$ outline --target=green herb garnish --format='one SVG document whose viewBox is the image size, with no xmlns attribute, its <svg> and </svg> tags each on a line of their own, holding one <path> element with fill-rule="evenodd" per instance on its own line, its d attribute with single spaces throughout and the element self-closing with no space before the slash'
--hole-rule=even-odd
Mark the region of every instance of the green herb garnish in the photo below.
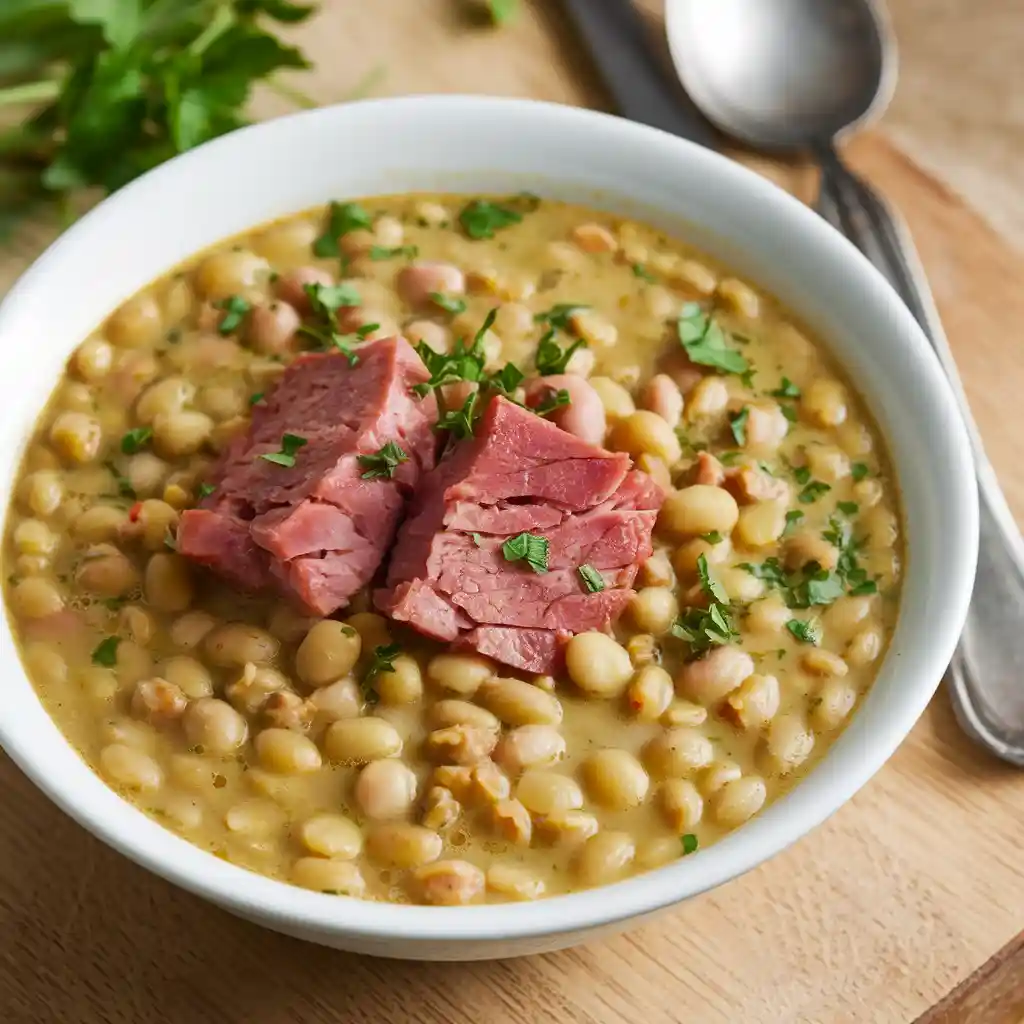
<svg viewBox="0 0 1024 1024">
<path fill-rule="evenodd" d="M 510 398 L 525 378 L 521 370 L 513 363 L 507 363 L 502 369 L 491 375 L 488 381 L 489 385 L 501 394 Z"/>
<path fill-rule="evenodd" d="M 864 462 L 856 462 L 851 465 L 851 477 L 856 482 L 863 480 L 869 473 L 869 468 Z"/>
<path fill-rule="evenodd" d="M 799 642 L 816 646 L 821 640 L 821 628 L 817 620 L 804 620 L 793 618 L 786 623 L 786 628 Z"/>
<path fill-rule="evenodd" d="M 414 390 L 422 397 L 434 390 L 448 384 L 463 380 L 479 382 L 485 379 L 483 342 L 496 317 L 497 309 L 491 309 L 473 340 L 472 344 L 467 348 L 463 339 L 457 341 L 451 354 L 438 353 L 421 341 L 415 348 L 431 375 L 429 381 L 415 386 Z"/>
<path fill-rule="evenodd" d="M 681 344 L 693 363 L 714 367 L 731 374 L 744 374 L 749 368 L 748 360 L 729 346 L 729 337 L 725 330 L 715 321 L 710 313 L 705 313 L 698 303 L 686 303 L 682 308 L 677 325 L 678 336 Z"/>
<path fill-rule="evenodd" d="M 859 506 L 856 502 L 848 501 L 839 501 L 836 506 L 838 510 L 846 515 L 851 516 L 856 515 L 859 510 Z"/>
<path fill-rule="evenodd" d="M 802 485 L 808 483 L 811 478 L 811 473 L 809 468 L 805 466 L 800 466 L 793 469 L 794 478 L 798 484 Z"/>
<path fill-rule="evenodd" d="M 339 240 L 343 235 L 356 230 L 369 230 L 372 226 L 372 218 L 366 210 L 356 203 L 340 203 L 332 201 L 329 205 L 327 220 L 324 231 L 314 242 L 312 247 L 314 255 L 321 258 L 341 257 Z"/>
<path fill-rule="evenodd" d="M 779 398 L 799 398 L 801 394 L 800 388 L 785 376 L 782 379 L 780 387 L 770 392 L 771 396 Z"/>
<path fill-rule="evenodd" d="M 476 407 L 478 399 L 478 392 L 472 392 L 459 409 L 446 411 L 439 419 L 435 426 L 436 430 L 449 432 L 454 439 L 461 440 L 474 436 Z"/>
<path fill-rule="evenodd" d="M 307 296 L 313 313 L 327 319 L 333 316 L 341 308 L 359 307 L 362 303 L 361 297 L 355 287 L 346 281 L 335 285 L 328 285 L 320 283 L 313 283 L 304 285 L 303 290 Z"/>
<path fill-rule="evenodd" d="M 712 531 L 708 533 L 700 535 L 700 539 L 704 540 L 708 543 L 714 545 L 721 543 L 723 536 L 719 531 Z"/>
<path fill-rule="evenodd" d="M 197 489 L 200 499 L 206 498 L 214 493 L 216 489 L 215 485 L 207 483 L 201 483 Z"/>
<path fill-rule="evenodd" d="M 107 461 L 103 465 L 113 476 L 119 497 L 135 500 L 136 493 L 129 479 L 123 475 L 121 473 L 114 463 Z"/>
<path fill-rule="evenodd" d="M 502 546 L 502 551 L 506 560 L 512 562 L 523 560 L 538 574 L 548 572 L 549 541 L 545 538 L 524 532 L 506 541 Z"/>
<path fill-rule="evenodd" d="M 492 22 L 497 26 L 501 26 L 510 22 L 516 15 L 518 8 L 518 0 L 485 0 L 487 10 Z"/>
<path fill-rule="evenodd" d="M 793 526 L 805 517 L 805 513 L 798 510 L 790 510 L 786 512 L 785 519 L 786 525 L 784 529 L 784 534 L 788 532 Z"/>
<path fill-rule="evenodd" d="M 358 456 L 357 460 L 361 466 L 367 467 L 367 471 L 361 474 L 361 479 L 392 478 L 398 465 L 408 461 L 408 456 L 403 449 L 393 441 L 389 441 L 379 449 L 376 453 Z"/>
<path fill-rule="evenodd" d="M 571 317 L 577 312 L 589 309 L 588 305 L 576 303 L 561 303 L 554 306 L 548 310 L 535 314 L 534 321 L 538 323 L 546 323 L 551 328 L 571 333 Z"/>
<path fill-rule="evenodd" d="M 468 237 L 475 240 L 493 239 L 495 232 L 522 222 L 522 214 L 510 206 L 488 200 L 479 199 L 470 201 L 459 213 L 459 222 Z"/>
<path fill-rule="evenodd" d="M 686 609 L 671 627 L 671 635 L 689 644 L 692 655 L 696 656 L 715 646 L 729 644 L 738 634 L 733 627 L 729 607 L 713 601 L 707 609 L 692 607 Z"/>
<path fill-rule="evenodd" d="M 116 665 L 117 657 L 117 650 L 122 638 L 115 636 L 108 636 L 99 643 L 94 649 L 91 656 L 92 663 L 107 667 L 112 667 Z"/>
<path fill-rule="evenodd" d="M 568 363 L 573 355 L 578 349 L 588 347 L 584 339 L 578 339 L 563 350 L 555 340 L 556 332 L 552 329 L 546 332 L 539 341 L 535 356 L 535 366 L 539 374 L 543 376 L 564 374 Z"/>
<path fill-rule="evenodd" d="M 799 419 L 798 413 L 795 407 L 787 403 L 780 403 L 779 408 L 783 415 L 789 423 L 796 424 Z"/>
<path fill-rule="evenodd" d="M 699 845 L 697 836 L 689 833 L 681 836 L 682 851 L 684 856 L 691 854 L 697 850 Z"/>
<path fill-rule="evenodd" d="M 251 303 L 241 296 L 234 295 L 214 303 L 215 308 L 225 311 L 225 315 L 218 324 L 218 332 L 222 335 L 231 334 L 239 328 L 245 316 L 252 308 Z"/>
<path fill-rule="evenodd" d="M 831 486 L 823 481 L 813 480 L 805 485 L 798 495 L 798 501 L 804 504 L 809 504 L 815 502 L 822 496 L 831 490 Z"/>
<path fill-rule="evenodd" d="M 556 391 L 550 390 L 548 394 L 537 406 L 533 408 L 534 413 L 540 416 L 544 416 L 560 408 L 571 404 L 571 398 L 567 389 L 559 389 Z"/>
<path fill-rule="evenodd" d="M 370 662 L 363 673 L 360 684 L 365 701 L 370 704 L 376 704 L 379 700 L 379 695 L 372 684 L 374 679 L 383 672 L 394 672 L 394 660 L 401 654 L 402 648 L 399 643 L 374 647 Z"/>
<path fill-rule="evenodd" d="M 465 301 L 459 297 L 449 296 L 439 292 L 430 292 L 429 297 L 433 303 L 446 312 L 454 316 L 464 313 L 467 307 Z"/>
<path fill-rule="evenodd" d="M 397 247 L 387 247 L 372 245 L 369 251 L 369 256 L 372 261 L 383 261 L 398 257 L 402 257 L 413 259 L 417 257 L 419 252 L 418 247 L 414 245 L 401 246 Z"/>
<path fill-rule="evenodd" d="M 748 406 L 744 406 L 737 415 L 731 418 L 730 423 L 730 428 L 736 443 L 742 447 L 746 445 L 746 426 L 750 414 L 750 410 Z"/>
<path fill-rule="evenodd" d="M 703 590 L 715 601 L 723 605 L 729 605 L 729 596 L 720 582 L 714 578 L 711 572 L 705 555 L 701 553 L 697 559 L 698 576 Z"/>
<path fill-rule="evenodd" d="M 599 592 L 605 590 L 605 584 L 604 579 L 601 573 L 591 565 L 585 563 L 578 566 L 577 570 L 587 591 L 591 593 Z"/>
<path fill-rule="evenodd" d="M 657 279 L 655 275 L 650 272 L 642 263 L 634 263 L 631 267 L 632 272 L 635 277 L 650 283 L 657 283 Z"/>
<path fill-rule="evenodd" d="M 135 454 L 139 452 L 148 445 L 153 435 L 153 431 L 151 427 L 138 427 L 130 430 L 123 435 L 121 439 L 120 446 L 122 453 L 130 455 Z"/>
<path fill-rule="evenodd" d="M 261 459 L 286 468 L 291 468 L 295 466 L 297 452 L 308 443 L 307 439 L 301 436 L 288 433 L 284 433 L 282 438 L 280 451 L 273 453 L 265 453 L 257 456 Z"/>
<path fill-rule="evenodd" d="M 251 407 L 263 400 L 264 396 L 264 392 L 258 392 L 250 395 L 248 401 L 249 406 Z"/>
</svg>

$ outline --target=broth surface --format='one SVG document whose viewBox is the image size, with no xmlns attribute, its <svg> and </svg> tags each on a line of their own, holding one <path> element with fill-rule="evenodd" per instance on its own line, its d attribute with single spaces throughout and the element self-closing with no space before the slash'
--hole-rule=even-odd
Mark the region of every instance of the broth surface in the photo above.
<svg viewBox="0 0 1024 1024">
<path fill-rule="evenodd" d="M 876 427 L 829 357 L 773 299 L 649 226 L 553 201 L 442 196 L 379 197 L 304 213 L 223 243 L 131 299 L 75 351 L 25 454 L 3 538 L 4 597 L 27 672 L 50 714 L 87 763 L 137 807 L 204 849 L 249 869 L 317 890 L 399 902 L 451 903 L 529 899 L 601 884 L 683 857 L 737 827 L 799 780 L 837 737 L 874 679 L 896 620 L 901 569 L 896 489 Z M 639 571 L 636 597 L 608 640 L 591 633 L 571 642 L 566 674 L 537 679 L 431 642 L 376 614 L 365 592 L 338 616 L 350 629 L 308 633 L 317 624 L 272 598 L 240 594 L 175 554 L 174 531 L 180 511 L 196 504 L 218 452 L 247 424 L 249 410 L 294 356 L 318 343 L 295 329 L 309 267 L 350 283 L 361 299 L 349 344 L 398 334 L 445 352 L 497 313 L 482 342 L 490 372 L 511 361 L 532 377 L 538 345 L 549 328 L 563 351 L 578 341 L 566 371 L 589 380 L 605 411 L 605 447 L 626 452 L 669 493 L 655 532 L 655 554 Z M 459 270 L 425 302 L 410 303 L 395 279 L 414 261 L 438 261 Z M 313 669 L 327 641 L 347 668 L 333 679 Z M 375 650 L 399 644 L 392 671 L 373 672 Z M 463 751 L 476 738 L 488 748 L 479 759 Z"/>
</svg>

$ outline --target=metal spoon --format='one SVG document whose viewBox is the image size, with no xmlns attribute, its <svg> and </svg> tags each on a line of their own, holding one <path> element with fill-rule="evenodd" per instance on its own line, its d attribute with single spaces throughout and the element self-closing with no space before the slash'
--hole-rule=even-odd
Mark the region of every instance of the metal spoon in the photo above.
<svg viewBox="0 0 1024 1024">
<path fill-rule="evenodd" d="M 697 107 L 723 131 L 761 150 L 814 152 L 822 166 L 822 187 L 816 209 L 865 253 L 890 281 L 923 327 L 952 383 L 972 435 L 981 503 L 979 567 L 968 619 L 949 670 L 950 693 L 958 719 L 966 732 L 1005 760 L 1024 767 L 1024 543 L 985 453 L 916 250 L 902 223 L 872 188 L 845 167 L 835 147 L 836 139 L 882 111 L 891 97 L 896 77 L 896 44 L 880 8 L 870 0 L 669 0 L 666 13 L 670 51 L 681 81 Z"/>
</svg>

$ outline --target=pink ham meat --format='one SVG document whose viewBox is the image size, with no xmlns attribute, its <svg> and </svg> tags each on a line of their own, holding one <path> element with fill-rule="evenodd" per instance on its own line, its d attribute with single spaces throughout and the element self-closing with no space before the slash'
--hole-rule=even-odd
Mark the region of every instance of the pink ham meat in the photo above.
<svg viewBox="0 0 1024 1024">
<path fill-rule="evenodd" d="M 475 439 L 460 445 L 420 484 L 392 555 L 385 588 L 375 594 L 378 607 L 428 636 L 474 649 L 508 665 L 535 672 L 550 672 L 558 663 L 565 640 L 574 633 L 606 627 L 632 597 L 631 588 L 638 566 L 651 555 L 651 533 L 664 495 L 649 477 L 631 469 L 628 457 L 589 444 L 501 397 L 492 400 L 478 425 Z M 503 556 L 502 543 L 525 531 L 549 540 L 548 572 L 536 573 L 524 562 L 510 562 Z M 606 589 L 590 594 L 577 570 L 586 562 L 602 573 Z"/>
<path fill-rule="evenodd" d="M 361 347 L 354 368 L 341 353 L 307 355 L 290 364 L 276 389 L 254 407 L 250 430 L 226 450 L 211 476 L 216 489 L 194 509 L 183 513 L 176 538 L 180 554 L 207 566 L 243 590 L 276 590 L 309 614 L 328 615 L 345 605 L 351 595 L 370 581 L 392 541 L 403 506 L 424 472 L 434 467 L 436 404 L 432 396 L 421 400 L 411 389 L 430 375 L 406 340 L 396 337 Z M 389 478 L 364 479 L 358 456 L 376 453 L 391 440 L 409 456 Z M 291 468 L 268 462 L 259 455 L 281 451 L 284 433 L 306 438 Z"/>
</svg>

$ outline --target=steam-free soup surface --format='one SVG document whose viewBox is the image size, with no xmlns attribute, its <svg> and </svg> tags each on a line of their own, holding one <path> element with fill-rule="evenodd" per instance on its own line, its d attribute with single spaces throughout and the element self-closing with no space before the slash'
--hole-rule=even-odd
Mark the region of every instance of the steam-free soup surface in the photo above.
<svg viewBox="0 0 1024 1024">
<path fill-rule="evenodd" d="M 381 900 L 443 904 L 531 899 L 610 882 L 692 854 L 748 820 L 800 778 L 837 737 L 873 681 L 896 616 L 900 571 L 895 488 L 873 423 L 824 351 L 771 298 L 651 227 L 581 208 L 523 197 L 407 196 L 342 203 L 267 226 L 209 251 L 128 301 L 76 349 L 24 456 L 4 537 L 5 602 L 27 671 L 51 715 L 87 763 L 130 802 L 194 843 L 241 866 L 312 889 Z M 310 620 L 272 597 L 243 595 L 189 564 L 173 548 L 178 515 L 201 500 L 217 453 L 247 425 L 249 412 L 297 353 L 338 343 L 347 350 L 394 333 L 442 354 L 475 337 L 492 309 L 496 316 L 476 348 L 489 374 L 512 362 L 529 380 L 543 369 L 572 377 L 572 402 L 547 414 L 565 428 L 596 432 L 608 449 L 626 452 L 667 491 L 650 559 L 639 569 L 636 597 L 611 631 L 574 637 L 558 677 L 533 677 L 424 639 L 375 613 L 367 592 L 332 619 Z M 336 321 L 303 333 L 312 291 L 343 279 L 352 287 Z"/>
</svg>

